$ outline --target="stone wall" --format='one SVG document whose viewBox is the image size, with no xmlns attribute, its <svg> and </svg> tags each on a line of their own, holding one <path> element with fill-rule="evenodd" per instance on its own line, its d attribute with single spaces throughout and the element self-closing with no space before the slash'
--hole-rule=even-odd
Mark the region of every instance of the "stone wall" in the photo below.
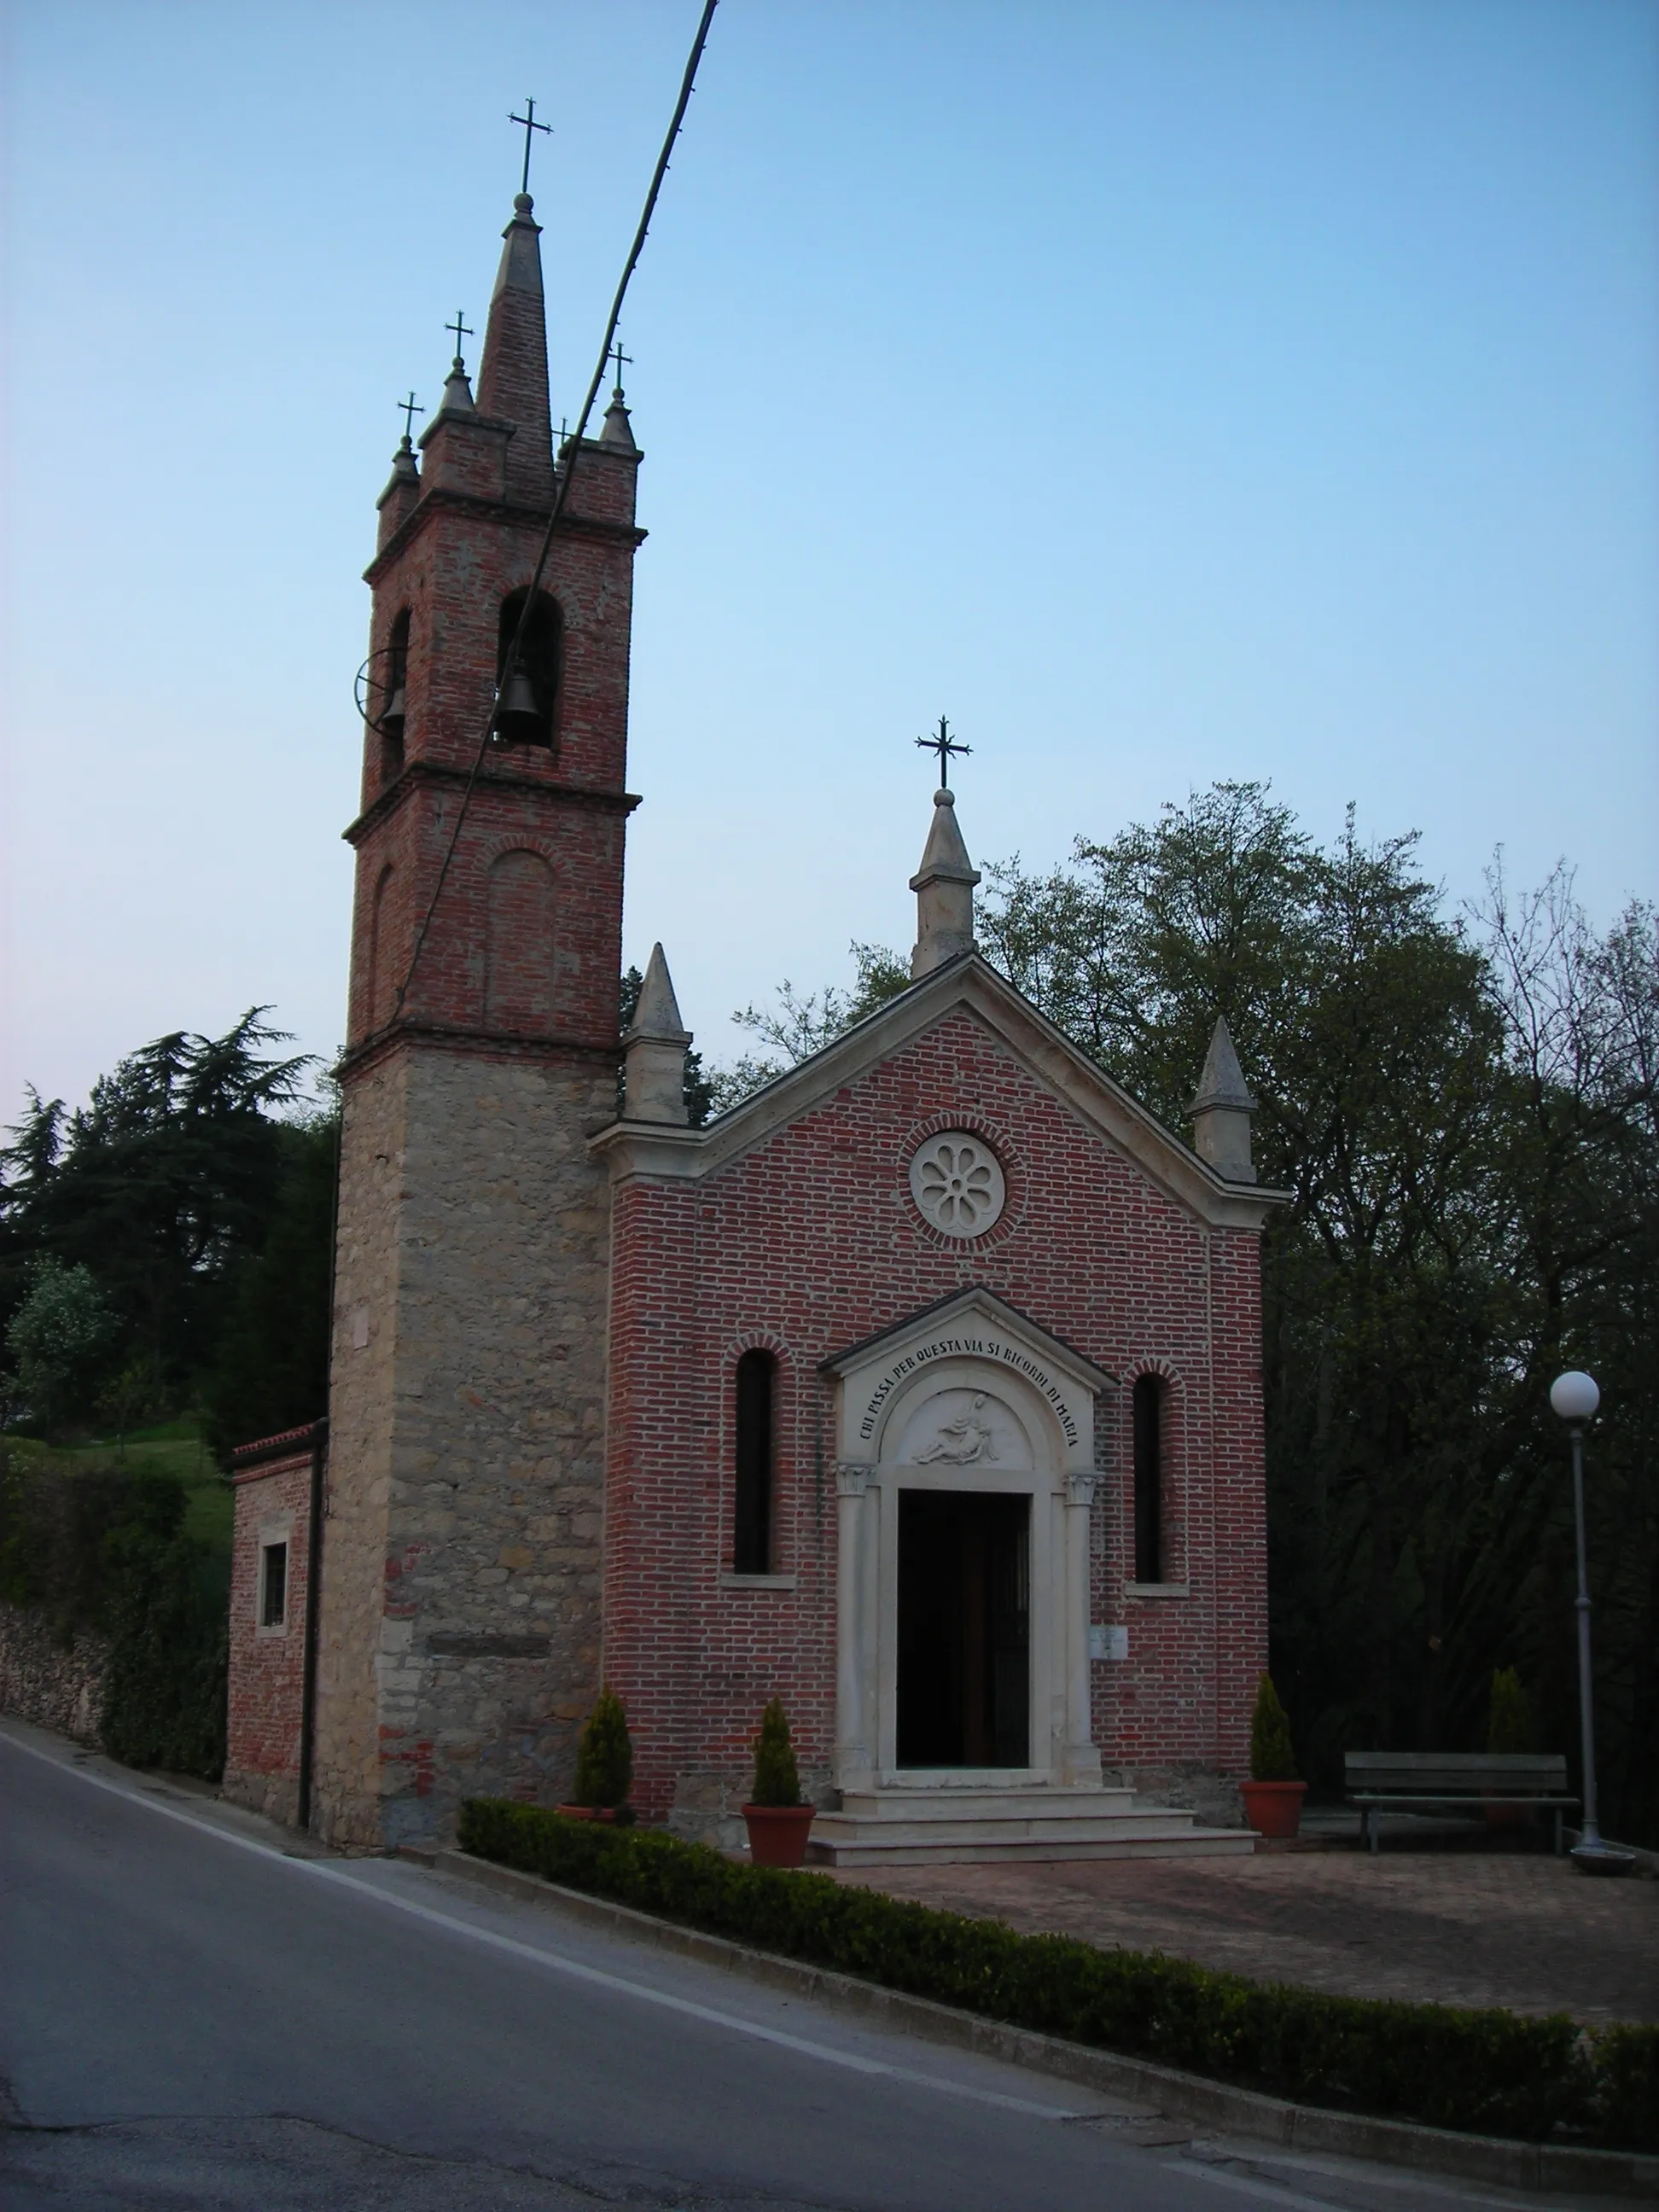
<svg viewBox="0 0 1659 2212">
<path fill-rule="evenodd" d="M 315 1828 L 345 1846 L 386 1848 L 450 1831 L 464 1794 L 510 1794 L 547 1803 L 569 1792 L 576 1737 L 599 1685 L 610 1187 L 586 1139 L 614 1113 L 615 1065 L 610 1057 L 501 1057 L 404 1046 L 349 1083 L 342 1183 L 331 1450 L 323 1552 Z"/>
<path fill-rule="evenodd" d="M 55 1638 L 41 1616 L 0 1601 L 0 1711 L 85 1743 L 96 1744 L 108 1653 L 107 1639 L 88 1630 L 77 1630 L 66 1645 Z"/>
</svg>

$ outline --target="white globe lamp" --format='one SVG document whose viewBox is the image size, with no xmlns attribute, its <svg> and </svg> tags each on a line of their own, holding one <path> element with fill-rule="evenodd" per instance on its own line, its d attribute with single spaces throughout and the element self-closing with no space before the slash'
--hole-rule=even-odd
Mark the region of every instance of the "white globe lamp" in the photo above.
<svg viewBox="0 0 1659 2212">
<path fill-rule="evenodd" d="M 1593 1418 L 1600 1404 L 1600 1388 L 1590 1376 L 1580 1370 L 1569 1370 L 1559 1376 L 1552 1385 L 1549 1395 L 1553 1410 L 1565 1422 L 1584 1422 Z"/>
</svg>

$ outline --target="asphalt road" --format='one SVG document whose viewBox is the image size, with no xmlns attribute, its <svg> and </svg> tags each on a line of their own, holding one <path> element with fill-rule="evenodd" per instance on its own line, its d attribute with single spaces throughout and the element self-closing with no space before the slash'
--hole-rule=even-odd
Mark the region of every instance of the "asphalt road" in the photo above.
<svg viewBox="0 0 1659 2212">
<path fill-rule="evenodd" d="M 10 2108 L 0 2160 L 6 2212 L 108 2212 L 135 2207 L 492 2212 L 615 2204 L 780 2212 L 1224 2212 L 1251 2203 L 1375 2212 L 1541 2203 L 1538 2198 L 1203 2141 L 1068 2085 L 870 2027 L 846 2015 L 398 1863 L 294 1855 L 294 1840 L 261 1821 L 8 1722 L 0 1727 L 0 2060 Z"/>
</svg>

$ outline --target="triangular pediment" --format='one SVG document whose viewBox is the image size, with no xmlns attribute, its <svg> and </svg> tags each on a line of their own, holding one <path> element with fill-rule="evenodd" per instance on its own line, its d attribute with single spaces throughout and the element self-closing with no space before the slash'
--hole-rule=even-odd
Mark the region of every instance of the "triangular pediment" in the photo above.
<svg viewBox="0 0 1659 2212">
<path fill-rule="evenodd" d="M 972 1285 L 911 1313 L 821 1363 L 822 1371 L 841 1382 L 838 1457 L 845 1463 L 880 1457 L 888 1425 L 915 1400 L 980 1393 L 1032 1401 L 1032 1411 L 1053 1437 L 1054 1465 L 1088 1469 L 1092 1464 L 1095 1400 L 1116 1387 L 1113 1377 L 1050 1331 L 982 1285 Z"/>
<path fill-rule="evenodd" d="M 933 972 L 700 1131 L 623 1121 L 611 1125 L 592 1141 L 611 1158 L 613 1174 L 696 1178 L 716 1170 L 835 1096 L 836 1092 L 955 1012 L 966 1013 L 1082 1121 L 1134 1163 L 1174 1202 L 1209 1225 L 1256 1227 L 1289 1194 L 1227 1181 L 1098 1066 L 977 953 L 968 954 Z"/>
</svg>

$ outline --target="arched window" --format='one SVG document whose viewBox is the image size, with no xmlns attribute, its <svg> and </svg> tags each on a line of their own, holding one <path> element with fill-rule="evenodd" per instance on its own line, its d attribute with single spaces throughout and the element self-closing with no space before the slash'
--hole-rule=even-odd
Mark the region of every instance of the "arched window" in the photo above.
<svg viewBox="0 0 1659 2212">
<path fill-rule="evenodd" d="M 510 594 L 502 604 L 499 620 L 496 669 L 498 699 L 496 736 L 503 742 L 552 745 L 556 732 L 558 696 L 562 665 L 562 621 L 557 604 L 544 592 L 536 593 L 510 670 L 508 663 L 520 615 L 529 594 L 522 588 Z"/>
<path fill-rule="evenodd" d="M 555 969 L 555 880 L 547 860 L 529 849 L 512 849 L 498 856 L 490 867 L 487 887 L 485 968 L 486 1026 L 494 1029 L 521 1031 L 548 1028 L 553 1018 Z"/>
<path fill-rule="evenodd" d="M 1134 1536 L 1134 1581 L 1154 1584 L 1164 1580 L 1163 1540 L 1163 1478 L 1164 1385 L 1157 1375 L 1142 1374 L 1134 1383 L 1133 1396 Z"/>
<path fill-rule="evenodd" d="M 732 1569 L 738 1574 L 766 1574 L 771 1572 L 775 1360 L 763 1350 L 744 1352 L 737 1363 L 735 1389 L 736 1468 Z"/>
<path fill-rule="evenodd" d="M 379 728 L 381 742 L 381 781 L 388 783 L 402 772 L 404 761 L 404 737 L 407 708 L 406 696 L 410 628 L 410 611 L 404 608 L 396 617 L 388 638 Z"/>
</svg>

